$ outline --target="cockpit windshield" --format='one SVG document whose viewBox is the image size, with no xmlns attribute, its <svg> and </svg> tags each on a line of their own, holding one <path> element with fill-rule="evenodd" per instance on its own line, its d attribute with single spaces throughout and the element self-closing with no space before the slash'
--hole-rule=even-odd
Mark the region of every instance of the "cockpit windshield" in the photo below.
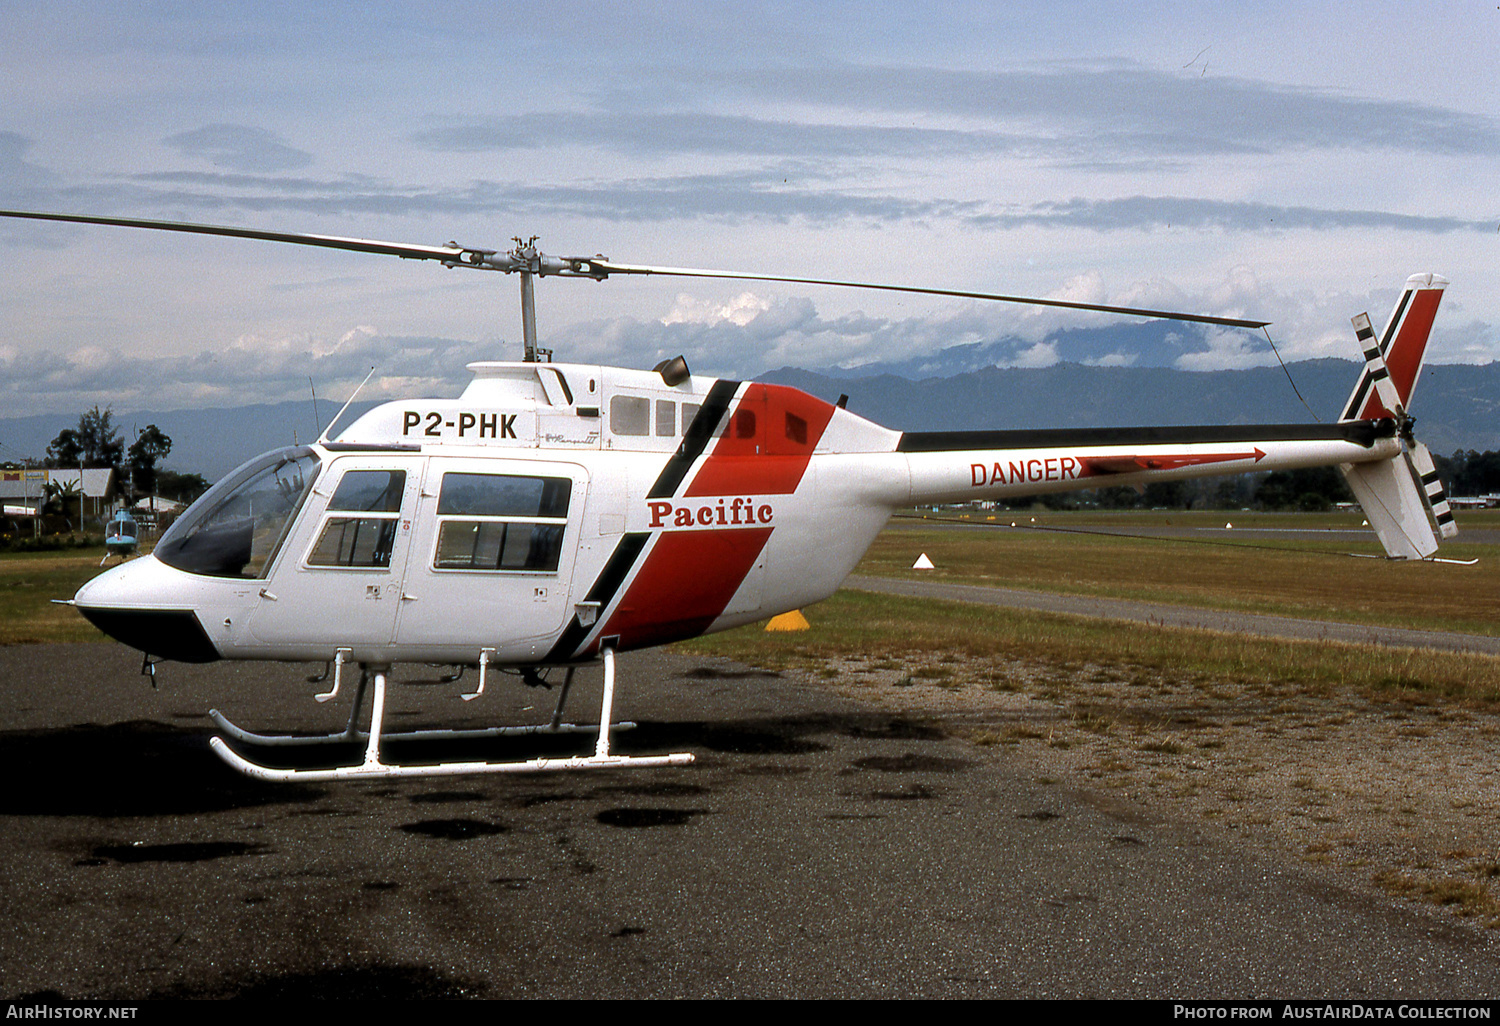
<svg viewBox="0 0 1500 1026">
<path fill-rule="evenodd" d="M 187 572 L 220 577 L 263 578 L 320 468 L 320 458 L 308 447 L 289 447 L 250 460 L 210 489 L 168 530 L 154 550 L 155 556 L 169 565 Z"/>
</svg>

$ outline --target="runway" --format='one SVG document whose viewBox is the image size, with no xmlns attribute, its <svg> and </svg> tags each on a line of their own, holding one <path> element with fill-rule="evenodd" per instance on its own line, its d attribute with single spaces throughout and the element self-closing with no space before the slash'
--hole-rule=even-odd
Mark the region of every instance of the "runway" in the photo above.
<svg viewBox="0 0 1500 1026">
<path fill-rule="evenodd" d="M 1072 525 L 1067 517 L 1049 517 L 1040 525 L 1029 524 L 1030 514 L 1002 510 L 994 514 L 979 514 L 967 521 L 956 519 L 950 514 L 935 515 L 932 519 L 903 515 L 890 521 L 885 530 L 972 530 L 978 528 L 1010 530 L 1013 521 L 1016 529 L 1056 533 L 1100 534 L 1126 538 L 1174 539 L 1245 544 L 1252 540 L 1269 545 L 1292 541 L 1325 542 L 1351 545 L 1378 546 L 1378 539 L 1369 527 L 1323 528 L 1253 526 L 1232 526 L 1236 515 L 1226 511 L 1223 519 L 1230 527 L 1163 523 L 1142 523 L 1137 520 L 1121 526 L 1095 522 Z M 1454 543 L 1491 545 L 1500 544 L 1500 529 L 1464 526 L 1460 512 L 1460 532 Z"/>
<path fill-rule="evenodd" d="M 138 676 L 139 657 L 114 644 L 0 648 L 6 699 L 0 750 L 9 785 L 0 797 L 0 991 L 9 999 L 199 997 L 1126 997 L 1493 998 L 1500 970 L 1491 933 L 1369 889 L 1351 889 L 1303 862 L 1274 859 L 1110 793 L 1068 789 L 1039 775 L 1014 748 L 968 745 L 938 723 L 879 712 L 824 693 L 814 683 L 665 652 L 622 656 L 617 712 L 642 724 L 615 744 L 627 752 L 695 751 L 697 763 L 676 769 L 309 786 L 259 784 L 231 774 L 207 749 L 209 705 L 254 730 L 328 730 L 343 725 L 344 698 L 319 707 L 295 666 L 164 664 L 158 692 Z M 459 684 L 394 687 L 387 718 L 402 727 L 546 719 L 551 696 L 506 681 L 472 704 L 458 701 Z M 434 677 L 432 669 L 397 667 L 396 679 Z"/>
</svg>

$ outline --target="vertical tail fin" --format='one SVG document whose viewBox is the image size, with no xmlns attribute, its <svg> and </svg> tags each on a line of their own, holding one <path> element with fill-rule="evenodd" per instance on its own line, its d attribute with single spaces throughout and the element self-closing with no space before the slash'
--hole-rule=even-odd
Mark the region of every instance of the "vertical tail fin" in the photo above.
<svg viewBox="0 0 1500 1026">
<path fill-rule="evenodd" d="M 1408 410 L 1446 280 L 1432 274 L 1411 275 L 1383 332 L 1377 337 L 1366 313 L 1352 319 L 1367 363 L 1340 418 L 1345 421 L 1395 417 L 1404 449 L 1389 458 L 1370 463 L 1341 465 L 1343 473 L 1390 557 L 1425 559 L 1437 550 L 1440 538 L 1453 538 L 1457 530 L 1429 451 L 1415 439 Z"/>
<path fill-rule="evenodd" d="M 1438 540 L 1428 520 L 1428 510 L 1403 453 L 1395 457 L 1370 463 L 1340 465 L 1344 476 L 1387 554 L 1391 559 L 1427 559 L 1438 549 Z"/>
<path fill-rule="evenodd" d="M 1372 334 L 1367 337 L 1368 317 L 1358 328 L 1361 344 L 1365 348 L 1367 365 L 1352 393 L 1340 418 L 1344 421 L 1395 416 L 1400 411 L 1388 408 L 1377 389 L 1381 361 L 1394 388 L 1396 400 L 1403 408 L 1408 407 L 1420 373 L 1428 340 L 1447 280 L 1433 274 L 1417 274 L 1410 277 L 1382 333 L 1376 338 Z M 1370 348 L 1377 347 L 1381 360 L 1375 360 Z"/>
</svg>

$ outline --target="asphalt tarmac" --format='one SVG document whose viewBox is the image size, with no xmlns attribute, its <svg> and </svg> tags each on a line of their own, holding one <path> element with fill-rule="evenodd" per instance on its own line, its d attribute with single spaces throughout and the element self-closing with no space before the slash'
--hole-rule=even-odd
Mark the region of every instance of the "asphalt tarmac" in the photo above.
<svg viewBox="0 0 1500 1026">
<path fill-rule="evenodd" d="M 692 750 L 699 761 L 684 768 L 315 785 L 261 784 L 233 774 L 207 748 L 210 704 L 252 730 L 335 730 L 348 715 L 347 696 L 320 707 L 298 667 L 254 664 L 162 665 L 158 692 L 138 676 L 139 658 L 118 645 L 104 644 L 0 648 L 4 701 L 0 748 L 7 784 L 0 797 L 0 997 L 119 999 L 195 997 L 800 997 L 1493 998 L 1500 989 L 1496 939 L 1438 910 L 1343 886 L 1309 866 L 1241 848 L 1131 801 L 1051 784 L 1011 748 L 973 748 L 942 727 L 852 705 L 809 684 L 709 659 L 651 652 L 621 656 L 617 713 L 641 722 L 615 746 L 636 753 Z M 392 688 L 387 721 L 401 727 L 547 719 L 552 695 L 507 680 L 466 704 L 427 667 L 396 668 L 429 683 Z M 516 752 L 516 742 L 495 742 L 491 756 Z"/>
</svg>

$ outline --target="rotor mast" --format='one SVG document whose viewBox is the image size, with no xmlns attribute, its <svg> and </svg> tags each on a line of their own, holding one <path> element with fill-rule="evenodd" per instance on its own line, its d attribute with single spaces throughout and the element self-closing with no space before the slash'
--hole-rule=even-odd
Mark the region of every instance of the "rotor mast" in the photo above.
<svg viewBox="0 0 1500 1026">
<path fill-rule="evenodd" d="M 539 255 L 535 247 L 537 237 L 533 236 L 524 244 L 518 236 L 512 240 L 518 245 L 512 255 L 525 262 L 525 268 L 520 271 L 521 315 L 522 319 L 524 362 L 538 362 L 534 288 L 534 276 L 539 265 Z"/>
</svg>

